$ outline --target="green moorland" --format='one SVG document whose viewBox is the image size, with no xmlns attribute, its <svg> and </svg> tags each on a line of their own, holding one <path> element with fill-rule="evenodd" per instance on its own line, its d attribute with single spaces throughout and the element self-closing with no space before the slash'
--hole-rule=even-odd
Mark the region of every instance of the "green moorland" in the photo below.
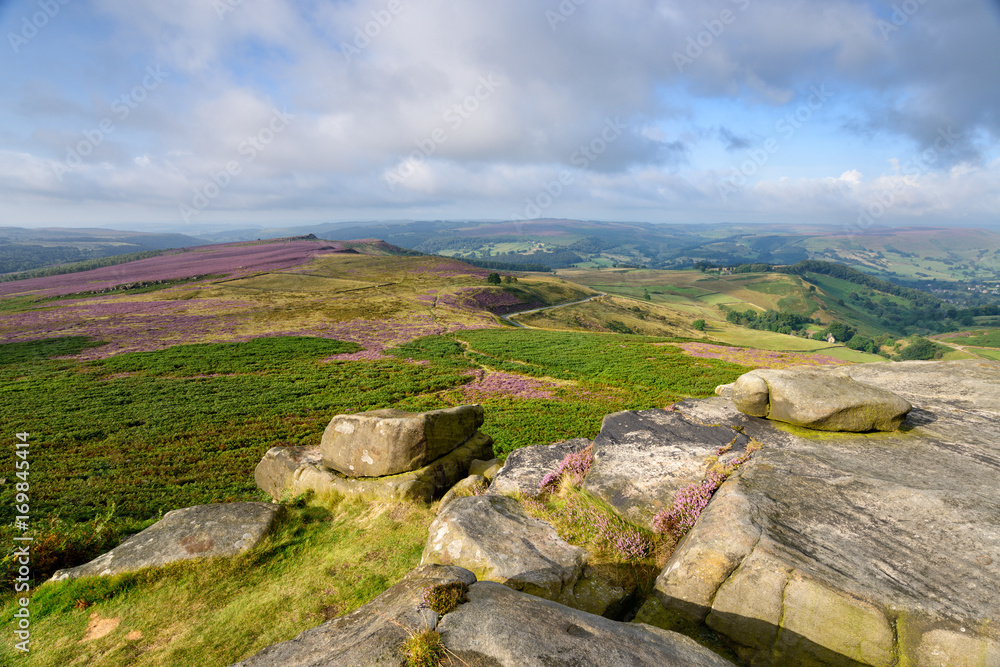
<svg viewBox="0 0 1000 667">
<path fill-rule="evenodd" d="M 521 446 L 596 434 L 604 415 L 618 410 L 657 407 L 686 396 L 710 394 L 716 384 L 731 381 L 747 368 L 722 361 L 690 358 L 664 339 L 504 328 L 463 331 L 420 339 L 388 351 L 391 359 L 329 362 L 329 357 L 359 349 L 354 343 L 307 337 L 258 338 L 247 342 L 183 345 L 89 361 L 64 357 L 100 343 L 82 337 L 0 345 L 0 414 L 6 432 L 29 432 L 36 585 L 55 569 L 88 560 L 171 509 L 209 502 L 265 499 L 252 483 L 253 468 L 267 449 L 276 445 L 316 444 L 332 414 L 386 407 L 429 409 L 479 400 L 488 415 L 483 430 L 494 437 L 497 455 Z M 78 664 L 126 665 L 227 664 L 370 600 L 417 563 L 432 515 L 428 509 L 371 506 L 328 499 L 301 505 L 267 545 L 238 560 L 172 567 L 106 581 L 65 582 L 36 588 L 35 648 L 26 665 L 67 665 L 69 656 L 88 656 Z M 469 395 L 475 369 L 490 370 L 514 383 L 511 391 Z M 1 539 L 10 544 L 15 489 L 11 483 L 0 486 Z M 80 644 L 89 621 L 118 618 L 121 628 L 103 637 Z M 9 623 L 13 609 L 9 585 L 4 585 L 2 617 Z M 14 469 L 12 447 L 0 454 L 0 468 Z M 3 561 L 3 579 L 9 584 L 12 562 Z M 350 536 L 365 526 L 365 541 Z M 282 607 L 282 620 L 275 622 L 274 606 Z M 522 392 L 519 383 L 536 383 Z"/>
</svg>

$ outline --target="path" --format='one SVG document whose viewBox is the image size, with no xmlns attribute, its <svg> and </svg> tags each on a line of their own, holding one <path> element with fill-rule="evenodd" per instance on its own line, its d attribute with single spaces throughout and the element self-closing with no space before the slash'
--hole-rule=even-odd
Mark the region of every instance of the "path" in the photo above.
<svg viewBox="0 0 1000 667">
<path fill-rule="evenodd" d="M 516 327 L 523 328 L 533 328 L 524 325 L 511 319 L 514 315 L 522 315 L 535 313 L 556 308 L 584 303 L 600 297 L 607 296 L 606 293 L 601 292 L 584 299 L 572 302 L 564 303 L 538 308 L 518 312 L 500 316 L 509 323 Z"/>
</svg>

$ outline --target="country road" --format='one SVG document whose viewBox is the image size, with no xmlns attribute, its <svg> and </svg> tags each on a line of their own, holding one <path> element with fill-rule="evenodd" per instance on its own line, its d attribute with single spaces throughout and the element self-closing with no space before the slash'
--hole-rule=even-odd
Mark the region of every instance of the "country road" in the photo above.
<svg viewBox="0 0 1000 667">
<path fill-rule="evenodd" d="M 501 317 L 509 323 L 520 328 L 531 328 L 511 319 L 514 315 L 523 315 L 576 304 L 584 303 L 599 297 L 607 296 L 607 293 L 599 293 L 588 298 L 572 302 L 565 303 L 512 313 L 508 315 L 501 315 Z"/>
</svg>

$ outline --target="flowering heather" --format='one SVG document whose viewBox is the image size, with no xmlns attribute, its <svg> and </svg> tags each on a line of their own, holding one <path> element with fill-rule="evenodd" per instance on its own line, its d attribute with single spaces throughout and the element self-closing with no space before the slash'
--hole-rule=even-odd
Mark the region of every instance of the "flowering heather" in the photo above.
<svg viewBox="0 0 1000 667">
<path fill-rule="evenodd" d="M 178 344 L 203 342 L 207 339 L 232 340 L 231 333 L 245 317 L 246 308 L 255 304 L 238 301 L 212 301 L 212 311 L 188 301 L 132 301 L 92 299 L 88 300 L 74 300 L 59 308 L 39 309 L 0 315 L 0 334 L 5 342 L 20 342 L 61 336 L 84 335 L 96 340 L 108 341 L 107 345 L 87 349 L 75 358 L 82 359 L 101 358 L 126 351 L 152 351 Z"/>
<path fill-rule="evenodd" d="M 591 445 L 578 452 L 571 452 L 562 459 L 556 471 L 548 473 L 542 480 L 539 486 L 540 490 L 552 492 L 558 489 L 560 481 L 565 477 L 574 485 L 579 486 L 588 474 L 593 464 L 593 446 Z"/>
<path fill-rule="evenodd" d="M 691 529 L 720 485 L 741 466 L 749 460 L 754 452 L 760 449 L 760 444 L 755 441 L 748 445 L 744 452 L 728 461 L 713 468 L 703 481 L 683 487 L 676 491 L 672 506 L 657 513 L 652 522 L 654 532 L 662 534 L 669 533 L 679 540 Z M 724 456 L 731 448 L 731 444 L 717 449 L 717 456 Z"/>
<path fill-rule="evenodd" d="M 501 289 L 479 288 L 463 288 L 450 295 L 439 296 L 437 303 L 441 305 L 446 305 L 457 309 L 469 311 L 479 311 L 484 310 L 496 314 L 508 314 L 545 305 L 538 301 L 523 302 L 517 295 Z"/>
<path fill-rule="evenodd" d="M 175 280 L 204 275 L 225 275 L 239 277 L 258 272 L 279 270 L 305 263 L 317 255 L 327 253 L 340 247 L 333 242 L 317 240 L 296 240 L 217 245 L 190 248 L 155 257 L 82 272 L 0 283 L 0 297 L 13 294 L 30 293 L 36 296 L 50 297 L 83 292 L 97 292 L 127 283 L 150 282 L 161 280 Z"/>
<path fill-rule="evenodd" d="M 434 263 L 422 267 L 423 272 L 431 273 L 443 277 L 448 277 L 471 276 L 485 279 L 489 273 L 487 270 L 474 267 L 458 260 L 442 259 Z"/>
<path fill-rule="evenodd" d="M 556 398 L 552 392 L 556 385 L 550 383 L 521 376 L 502 372 L 487 373 L 482 370 L 473 370 L 464 373 L 478 378 L 474 382 L 464 385 L 462 389 L 466 397 L 471 400 L 482 400 L 502 395 L 520 398 L 530 398 L 551 399 Z"/>
<path fill-rule="evenodd" d="M 694 357 L 719 359 L 753 368 L 784 368 L 797 365 L 843 365 L 849 362 L 826 355 L 818 355 L 784 352 L 780 352 L 741 348 L 693 342 L 677 344 L 687 354 Z"/>
</svg>

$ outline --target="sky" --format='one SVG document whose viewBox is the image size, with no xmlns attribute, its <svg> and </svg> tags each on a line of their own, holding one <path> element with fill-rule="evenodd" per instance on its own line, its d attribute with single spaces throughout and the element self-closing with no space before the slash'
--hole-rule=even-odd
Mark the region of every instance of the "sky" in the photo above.
<svg viewBox="0 0 1000 667">
<path fill-rule="evenodd" d="M 556 218 L 684 223 L 830 223 L 860 230 L 883 225 L 1000 226 L 1000 0 L 337 0 L 0 0 L 0 226 L 120 226 L 197 231 L 222 225 L 284 225 L 355 220 Z"/>
</svg>

